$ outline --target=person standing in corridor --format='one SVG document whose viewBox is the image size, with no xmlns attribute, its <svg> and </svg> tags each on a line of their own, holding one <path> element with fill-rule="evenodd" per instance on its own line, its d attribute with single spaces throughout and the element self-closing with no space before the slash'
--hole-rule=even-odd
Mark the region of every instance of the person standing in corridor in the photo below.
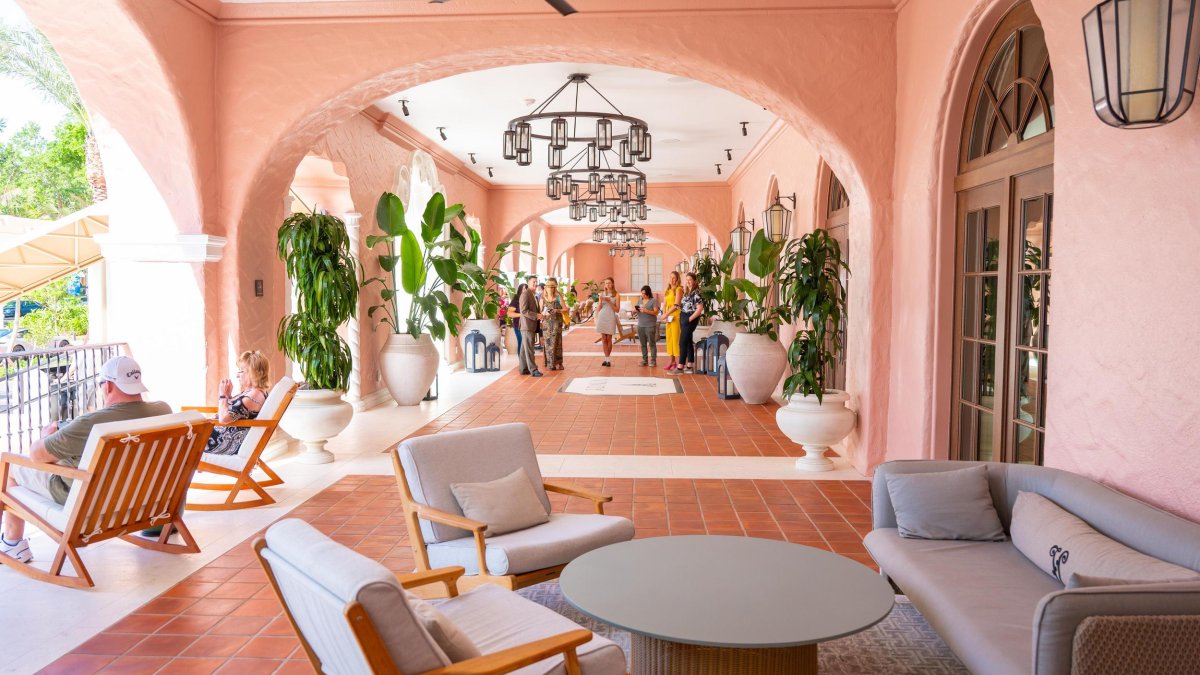
<svg viewBox="0 0 1200 675">
<path fill-rule="evenodd" d="M 520 328 L 522 332 L 522 340 L 519 361 L 519 373 L 528 374 L 534 377 L 543 376 L 536 364 L 534 343 L 539 321 L 539 306 L 536 296 L 537 276 L 530 276 L 518 300 Z"/>
<path fill-rule="evenodd" d="M 555 277 L 549 277 L 546 282 L 545 289 L 542 298 L 543 333 L 544 341 L 544 356 L 545 364 L 548 370 L 563 370 L 562 336 L 564 327 L 563 320 L 563 314 L 565 307 L 563 296 L 559 294 L 557 281 Z"/>
</svg>

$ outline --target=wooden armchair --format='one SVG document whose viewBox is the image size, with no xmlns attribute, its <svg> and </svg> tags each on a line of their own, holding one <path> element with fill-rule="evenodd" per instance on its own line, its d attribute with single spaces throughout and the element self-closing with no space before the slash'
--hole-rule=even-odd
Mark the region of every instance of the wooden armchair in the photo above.
<svg viewBox="0 0 1200 675">
<path fill-rule="evenodd" d="M 271 526 L 253 547 L 316 673 L 421 673 L 442 675 L 507 673 L 540 662 L 539 672 L 552 672 L 559 668 L 571 675 L 616 675 L 625 673 L 625 656 L 619 646 L 584 629 L 551 610 L 504 590 L 490 586 L 459 596 L 457 585 L 463 568 L 450 568 L 397 575 L 375 562 L 326 537 L 304 521 L 288 518 Z M 479 654 L 454 662 L 446 655 L 444 631 L 431 632 L 427 627 L 434 621 L 451 623 Z M 436 610 L 403 590 L 444 583 L 450 599 L 436 606 Z"/>
<path fill-rule="evenodd" d="M 218 503 L 188 503 L 188 508 L 197 511 L 209 511 L 243 509 L 276 503 L 264 488 L 282 484 L 283 480 L 261 459 L 261 455 L 273 436 L 299 385 L 285 376 L 271 389 L 256 419 L 250 420 L 240 420 L 223 426 L 249 428 L 236 455 L 203 454 L 198 470 L 231 478 L 233 482 L 194 482 L 189 486 L 194 489 L 229 491 L 226 501 Z M 258 495 L 257 499 L 236 501 L 241 490 L 249 490 Z M 216 414 L 216 407 L 196 407 L 184 407 L 185 410 Z M 266 480 L 256 480 L 253 475 L 256 468 L 260 470 L 267 476 Z"/>
<path fill-rule="evenodd" d="M 189 480 L 195 470 L 213 424 L 198 413 L 179 413 L 136 420 L 97 424 L 92 429 L 78 468 L 40 463 L 12 453 L 0 453 L 0 512 L 6 511 L 40 528 L 59 545 L 48 571 L 0 554 L 0 562 L 20 573 L 57 584 L 74 587 L 95 586 L 76 549 L 116 537 L 150 550 L 195 554 L 200 549 L 182 520 L 182 508 Z M 19 485 L 7 488 L 10 466 L 25 466 L 72 479 L 67 499 L 63 505 Z M 155 541 L 130 535 L 141 530 L 162 524 L 161 535 Z M 183 544 L 167 543 L 172 531 L 179 531 Z M 63 575 L 63 564 L 69 560 L 76 576 Z"/>
<path fill-rule="evenodd" d="M 624 517 L 603 515 L 603 504 L 612 500 L 609 496 L 542 480 L 530 431 L 525 424 L 517 423 L 410 438 L 393 447 L 393 459 L 407 528 L 418 571 L 441 567 L 462 566 L 467 574 L 459 583 L 465 588 L 491 583 L 513 590 L 557 578 L 566 564 L 583 553 L 607 545 L 633 539 L 634 524 Z M 547 523 L 489 538 L 486 524 L 466 518 L 449 488 L 452 483 L 485 482 L 505 477 L 519 467 L 525 470 L 550 518 Z M 595 514 L 550 514 L 548 491 L 592 500 Z"/>
</svg>

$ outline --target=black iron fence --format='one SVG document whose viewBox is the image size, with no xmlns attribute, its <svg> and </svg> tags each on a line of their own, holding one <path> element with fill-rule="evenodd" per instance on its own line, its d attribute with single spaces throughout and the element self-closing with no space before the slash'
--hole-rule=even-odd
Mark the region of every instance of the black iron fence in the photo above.
<svg viewBox="0 0 1200 675">
<path fill-rule="evenodd" d="M 114 356 L 129 353 L 125 343 L 74 346 L 34 351 L 0 353 L 0 420 L 4 451 L 21 452 L 40 436 L 43 428 L 54 422 L 68 421 L 101 405 L 97 395 L 97 382 L 103 363 Z"/>
</svg>

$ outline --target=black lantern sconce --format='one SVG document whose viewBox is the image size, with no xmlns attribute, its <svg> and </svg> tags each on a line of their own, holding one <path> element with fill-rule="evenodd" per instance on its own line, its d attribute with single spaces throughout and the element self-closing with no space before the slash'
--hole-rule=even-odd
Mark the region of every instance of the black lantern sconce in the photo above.
<svg viewBox="0 0 1200 675">
<path fill-rule="evenodd" d="M 1200 9 L 1197 0 L 1104 0 L 1082 19 L 1094 108 L 1098 117 L 1108 125 L 1121 128 L 1148 128 L 1174 121 L 1187 111 L 1195 96 L 1200 57 Z"/>
<path fill-rule="evenodd" d="M 775 202 L 763 212 L 762 216 L 766 237 L 771 241 L 777 243 L 788 241 L 790 230 L 792 212 L 781 204 L 782 199 L 790 199 L 794 209 L 796 205 L 796 193 L 789 195 L 776 195 Z"/>
<path fill-rule="evenodd" d="M 722 400 L 735 399 L 741 398 L 738 392 L 735 384 L 729 374 L 726 357 L 722 356 L 717 362 L 717 373 L 716 371 L 717 382 L 718 398 Z"/>
<path fill-rule="evenodd" d="M 464 362 L 466 371 L 470 373 L 483 372 L 487 371 L 486 357 L 487 339 L 477 330 L 473 330 L 466 337 L 464 341 Z"/>
<path fill-rule="evenodd" d="M 488 344 L 485 350 L 486 370 L 490 372 L 498 372 L 501 367 L 501 351 L 499 345 L 495 344 Z"/>
<path fill-rule="evenodd" d="M 755 222 L 753 218 L 748 221 L 739 221 L 738 225 L 731 232 L 731 245 L 736 256 L 744 256 L 749 252 L 752 239 L 752 229 Z"/>
</svg>

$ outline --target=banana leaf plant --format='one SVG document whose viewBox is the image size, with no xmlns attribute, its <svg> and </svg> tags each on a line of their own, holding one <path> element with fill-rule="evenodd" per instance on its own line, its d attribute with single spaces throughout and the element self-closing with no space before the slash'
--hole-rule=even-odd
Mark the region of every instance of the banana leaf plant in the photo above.
<svg viewBox="0 0 1200 675">
<path fill-rule="evenodd" d="M 703 258 L 698 262 L 696 271 L 700 293 L 705 305 L 705 316 L 739 324 L 744 322 L 745 303 L 740 301 L 739 290 L 734 281 L 734 273 L 737 257 L 732 245 L 723 252 L 722 258 Z"/>
<path fill-rule="evenodd" d="M 784 247 L 783 243 L 771 242 L 765 235 L 765 231 L 760 229 L 754 235 L 747 257 L 747 271 L 759 279 L 758 283 L 748 278 L 731 279 L 732 286 L 743 294 L 743 298 L 732 303 L 750 333 L 768 336 L 772 340 L 778 341 L 777 325 L 790 322 L 790 313 L 787 307 L 772 301 L 771 294 L 779 270 L 780 254 Z"/>
<path fill-rule="evenodd" d="M 376 205 L 376 222 L 381 234 L 367 236 L 367 247 L 377 252 L 378 263 L 386 275 L 362 280 L 362 288 L 378 283 L 381 303 L 368 308 L 368 316 L 390 326 L 395 334 L 407 333 L 415 339 L 427 331 L 439 341 L 448 335 L 456 336 L 462 319 L 459 307 L 450 301 L 449 291 L 465 291 L 464 271 L 470 263 L 469 256 L 473 240 L 478 247 L 478 235 L 465 223 L 463 205 L 446 206 L 444 194 L 438 192 L 431 197 L 424 210 L 419 233 L 408 227 L 405 217 L 405 208 L 399 197 L 391 193 L 382 194 Z M 401 328 L 400 301 L 401 292 L 412 298 Z M 459 221 L 463 231 L 454 226 L 454 221 Z"/>
<path fill-rule="evenodd" d="M 850 271 L 842 255 L 838 241 L 825 230 L 817 229 L 788 244 L 781 261 L 780 286 L 780 301 L 789 315 L 801 321 L 802 325 L 788 349 L 788 362 L 791 373 L 784 383 L 784 398 L 797 394 L 815 397 L 821 403 L 825 389 L 825 380 L 842 349 L 841 326 L 846 309 L 846 290 L 840 273 Z"/>
<path fill-rule="evenodd" d="M 460 312 L 462 320 L 477 319 L 496 319 L 499 315 L 502 300 L 501 289 L 511 296 L 515 291 L 506 274 L 500 270 L 500 262 L 516 247 L 518 253 L 534 257 L 529 248 L 531 243 L 514 240 L 500 243 L 492 250 L 491 257 L 482 267 L 479 263 L 480 255 L 480 235 L 474 230 L 468 227 L 468 239 L 469 245 L 466 252 L 466 261 L 459 269 L 461 290 L 463 294 L 463 298 Z"/>
<path fill-rule="evenodd" d="M 277 252 L 297 293 L 296 312 L 283 317 L 277 328 L 278 348 L 300 366 L 307 388 L 345 390 L 352 370 L 352 356 L 348 345 L 337 333 L 338 327 L 356 315 L 359 288 L 354 260 L 349 253 L 349 237 L 344 223 L 339 218 L 314 211 L 310 213 L 294 213 L 283 222 L 277 233 Z"/>
</svg>

